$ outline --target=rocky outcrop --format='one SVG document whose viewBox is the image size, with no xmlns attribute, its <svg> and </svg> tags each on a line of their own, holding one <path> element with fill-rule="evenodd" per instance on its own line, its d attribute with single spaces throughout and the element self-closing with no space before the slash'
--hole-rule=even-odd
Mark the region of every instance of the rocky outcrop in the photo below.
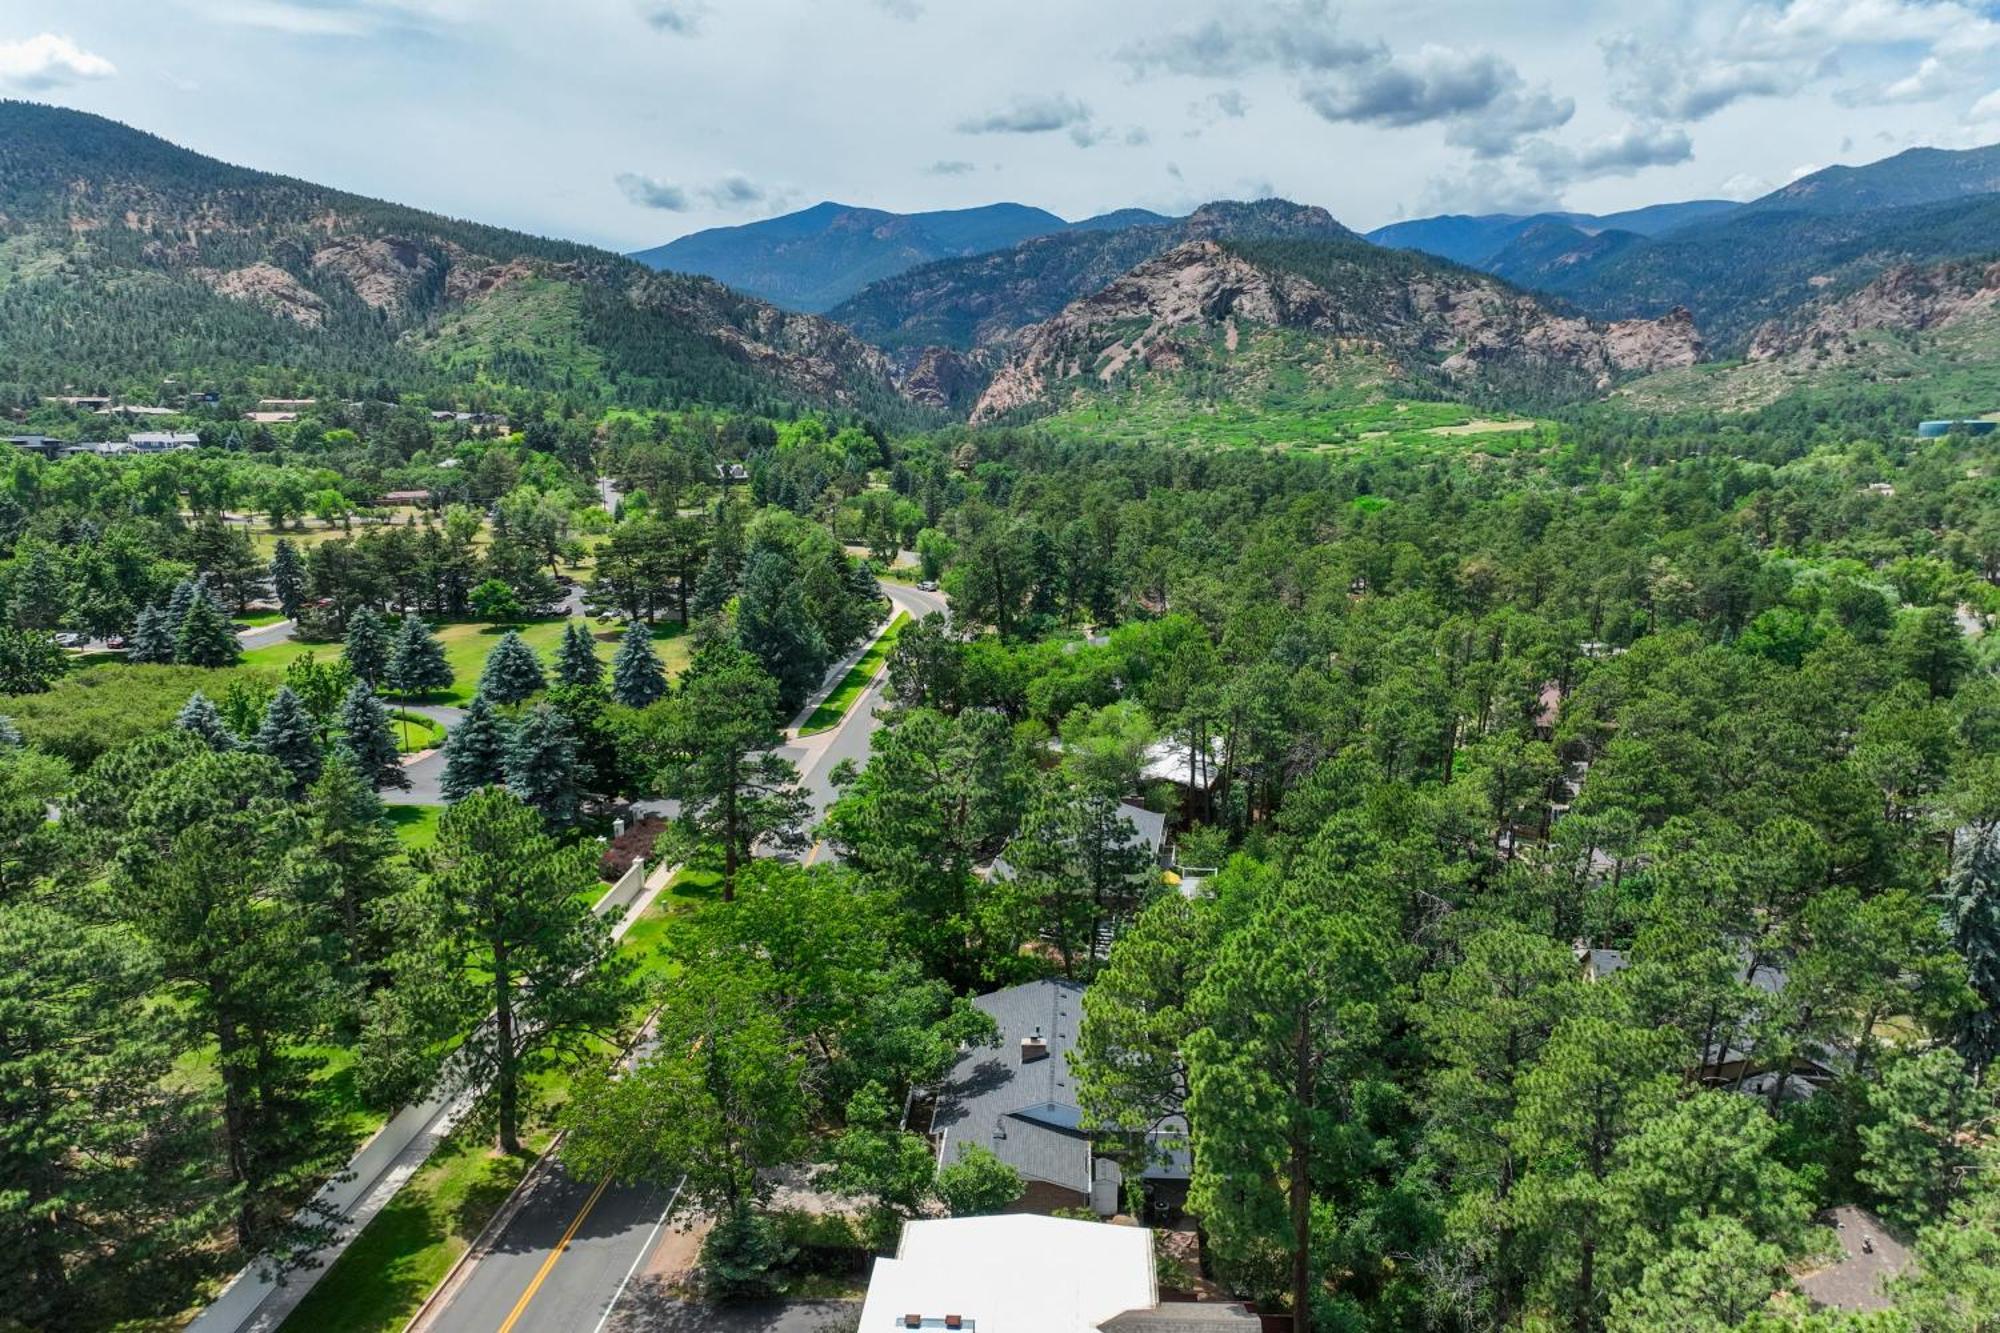
<svg viewBox="0 0 2000 1333">
<path fill-rule="evenodd" d="M 1611 323 L 1605 331 L 1606 352 L 1613 368 L 1623 373 L 1645 373 L 1694 365 L 1706 358 L 1707 345 L 1695 325 L 1692 314 L 1686 307 L 1677 307 L 1665 315 L 1655 320 L 1627 320 Z"/>
<path fill-rule="evenodd" d="M 310 262 L 315 271 L 343 279 L 364 303 L 377 310 L 405 311 L 415 306 L 419 294 L 432 289 L 439 276 L 441 262 L 424 246 L 415 240 L 393 237 L 362 238 L 350 236 L 332 242 L 314 253 Z"/>
<path fill-rule="evenodd" d="M 945 347 L 929 347 L 920 350 L 898 384 L 906 398 L 923 406 L 961 414 L 976 402 L 989 377 L 988 370 L 973 357 Z"/>
<path fill-rule="evenodd" d="M 1767 361 L 1808 349 L 1820 354 L 1842 356 L 1852 351 L 1851 335 L 1874 330 L 1920 331 L 1947 325 L 1977 311 L 1990 310 L 2000 303 L 2000 262 L 1959 262 L 1928 266 L 1904 265 L 1888 270 L 1868 284 L 1843 297 L 1808 304 L 1785 319 L 1767 322 L 1756 331 L 1746 356 L 1752 361 Z"/>
<path fill-rule="evenodd" d="M 1340 241 L 1323 256 L 1305 256 L 1314 278 L 1272 262 L 1260 262 L 1213 240 L 1199 240 L 1157 256 L 1027 332 L 1023 346 L 996 374 L 971 414 L 977 424 L 1047 403 L 1058 385 L 1107 383 L 1131 366 L 1173 370 L 1185 360 L 1184 329 L 1221 329 L 1232 351 L 1242 326 L 1261 325 L 1300 330 L 1400 361 L 1432 366 L 1446 378 L 1474 378 L 1500 367 L 1550 367 L 1582 377 L 1602 390 L 1621 374 L 1692 363 L 1705 352 L 1690 315 L 1682 309 L 1658 320 L 1605 325 L 1552 311 L 1534 298 L 1470 271 Z"/>
<path fill-rule="evenodd" d="M 325 319 L 326 302 L 288 272 L 269 263 L 259 262 L 226 272 L 203 271 L 201 276 L 217 294 L 230 299 L 249 302 L 307 328 L 319 328 Z"/>
</svg>

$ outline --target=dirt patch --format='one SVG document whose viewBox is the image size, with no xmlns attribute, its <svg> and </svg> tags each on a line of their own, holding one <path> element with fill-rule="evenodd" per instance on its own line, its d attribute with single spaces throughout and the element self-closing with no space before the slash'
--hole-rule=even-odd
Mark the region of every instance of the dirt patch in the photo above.
<svg viewBox="0 0 2000 1333">
<path fill-rule="evenodd" d="M 1478 434 L 1519 432 L 1534 429 L 1538 423 L 1532 420 L 1507 421 L 1486 419 L 1477 419 L 1466 423 L 1428 428 L 1424 433 L 1436 436 L 1461 436 Z"/>
</svg>

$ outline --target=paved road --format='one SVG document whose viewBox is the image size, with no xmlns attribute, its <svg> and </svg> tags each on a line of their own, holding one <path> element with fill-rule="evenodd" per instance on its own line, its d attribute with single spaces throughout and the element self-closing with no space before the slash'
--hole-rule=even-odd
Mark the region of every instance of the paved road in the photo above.
<svg viewBox="0 0 2000 1333">
<path fill-rule="evenodd" d="M 546 1162 L 491 1249 L 461 1271 L 462 1280 L 417 1328 L 435 1333 L 596 1333 L 628 1276 L 651 1249 L 663 1223 L 672 1193 L 662 1187 L 608 1185 L 573 1178 L 558 1161 Z"/>
<path fill-rule="evenodd" d="M 243 630 L 238 633 L 239 642 L 246 651 L 265 647 L 290 640 L 296 627 L 295 621 L 284 619 L 268 625 Z"/>
<path fill-rule="evenodd" d="M 658 1190 L 607 1186 L 598 1194 L 596 1183 L 572 1180 L 553 1162 L 545 1164 L 491 1251 L 464 1266 L 418 1328 L 424 1333 L 523 1333 L 531 1329 L 596 1333 L 632 1271 L 651 1253 L 665 1202 Z M 878 721 L 873 713 L 887 679 L 883 672 L 834 730 L 786 745 L 780 752 L 799 765 L 817 821 L 833 797 L 830 772 L 843 758 L 865 763 Z M 623 1305 L 604 1331 L 717 1328 L 712 1311 L 645 1291 L 641 1283 L 629 1310 Z M 789 1307 L 743 1312 L 746 1322 L 728 1327 L 771 1330 L 816 1329 L 847 1312 L 837 1303 L 827 1307 Z M 943 595 L 885 582 L 884 590 L 898 610 L 919 618 L 945 611 Z M 806 859 L 827 859 L 829 850 L 815 846 Z"/>
<path fill-rule="evenodd" d="M 440 747 L 404 764 L 404 770 L 412 785 L 407 790 L 387 789 L 380 793 L 383 803 L 393 805 L 435 805 L 445 803 L 441 785 L 445 762 L 444 752 Z M 393 705 L 428 718 L 446 728 L 447 732 L 463 719 L 464 710 L 453 706 L 416 704 L 406 705 Z"/>
<path fill-rule="evenodd" d="M 792 741 L 778 752 L 799 767 L 803 786 L 811 801 L 813 821 L 822 817 L 835 796 L 831 780 L 832 770 L 843 760 L 852 760 L 858 767 L 866 763 L 874 734 L 881 724 L 875 715 L 887 683 L 887 673 L 884 669 L 856 701 L 839 727 L 829 732 Z M 886 582 L 881 585 L 897 611 L 919 619 L 944 612 L 948 606 L 942 593 L 923 591 L 908 585 Z M 830 854 L 824 847 L 814 847 L 805 857 L 808 863 L 826 859 Z"/>
</svg>

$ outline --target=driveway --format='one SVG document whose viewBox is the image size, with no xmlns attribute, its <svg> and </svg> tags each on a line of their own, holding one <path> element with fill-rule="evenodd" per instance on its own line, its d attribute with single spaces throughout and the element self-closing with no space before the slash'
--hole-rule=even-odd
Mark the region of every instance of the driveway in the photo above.
<svg viewBox="0 0 2000 1333">
<path fill-rule="evenodd" d="M 856 1333 L 861 1312 L 859 1301 L 775 1301 L 717 1305 L 676 1295 L 652 1279 L 634 1281 L 607 1319 L 602 1333 Z"/>
</svg>

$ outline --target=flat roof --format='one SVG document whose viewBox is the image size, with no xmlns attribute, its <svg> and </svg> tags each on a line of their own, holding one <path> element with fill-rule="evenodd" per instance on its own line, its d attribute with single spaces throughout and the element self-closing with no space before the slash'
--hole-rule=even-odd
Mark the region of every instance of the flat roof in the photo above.
<svg viewBox="0 0 2000 1333">
<path fill-rule="evenodd" d="M 945 1315 L 961 1315 L 967 1333 L 1090 1333 L 1126 1312 L 1156 1306 L 1152 1232 L 1144 1228 L 1022 1214 L 912 1221 L 905 1224 L 895 1257 L 876 1258 L 859 1324 L 861 1333 L 885 1333 L 903 1327 L 907 1315 L 922 1315 L 928 1328 L 942 1328 Z"/>
</svg>

